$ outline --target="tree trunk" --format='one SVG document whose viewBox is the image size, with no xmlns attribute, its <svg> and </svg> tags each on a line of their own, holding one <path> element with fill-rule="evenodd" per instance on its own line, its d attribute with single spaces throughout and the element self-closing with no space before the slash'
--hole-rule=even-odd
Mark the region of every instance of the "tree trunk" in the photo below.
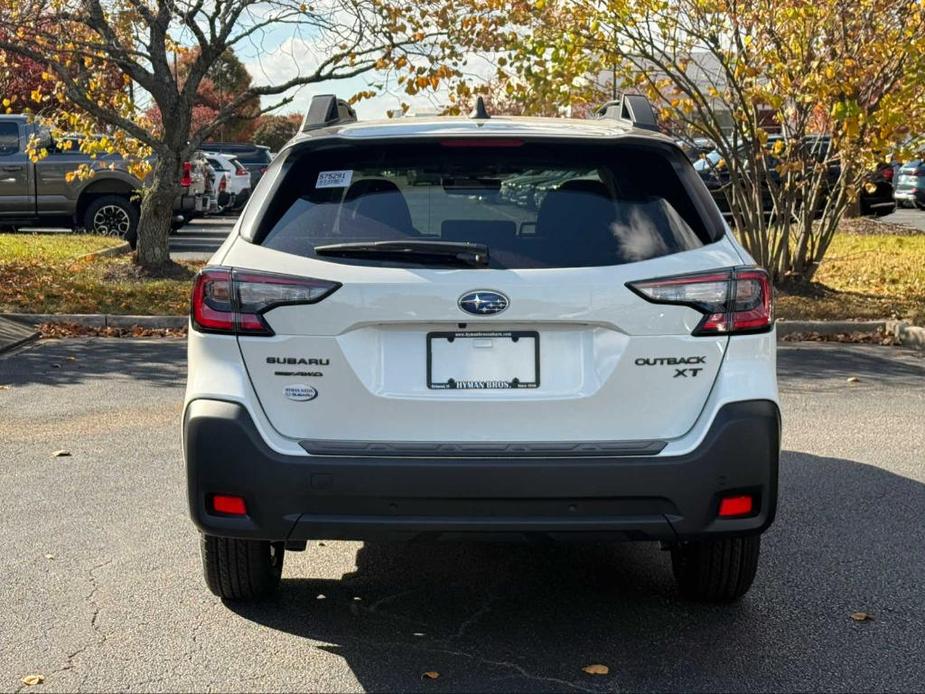
<svg viewBox="0 0 925 694">
<path fill-rule="evenodd" d="M 169 240 L 174 212 L 174 203 L 180 192 L 179 178 L 181 174 L 179 157 L 161 154 L 157 158 L 151 177 L 151 185 L 144 193 L 138 230 L 137 263 L 146 270 L 156 272 L 169 262 Z"/>
</svg>

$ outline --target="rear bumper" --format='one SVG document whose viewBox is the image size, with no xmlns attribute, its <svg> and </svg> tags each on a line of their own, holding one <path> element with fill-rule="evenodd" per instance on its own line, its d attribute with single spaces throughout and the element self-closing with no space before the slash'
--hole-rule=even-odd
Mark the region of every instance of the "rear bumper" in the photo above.
<svg viewBox="0 0 925 694">
<path fill-rule="evenodd" d="M 917 189 L 903 189 L 905 190 L 897 189 L 894 193 L 894 199 L 897 201 L 918 203 L 925 204 L 925 189 Z"/>
<path fill-rule="evenodd" d="M 336 539 L 410 539 L 416 536 L 491 534 L 543 535 L 558 538 L 593 535 L 609 539 L 675 541 L 709 536 L 760 533 L 770 525 L 776 512 L 780 419 L 776 403 L 765 400 L 737 402 L 721 407 L 700 446 L 683 456 L 429 458 L 319 455 L 291 456 L 276 453 L 265 444 L 244 406 L 218 400 L 193 400 L 184 416 L 184 443 L 192 521 L 206 534 L 270 540 Z M 720 495 L 739 491 L 758 497 L 758 512 L 750 518 L 716 519 Z M 213 516 L 207 509 L 207 497 L 218 492 L 246 498 L 248 517 Z"/>
</svg>

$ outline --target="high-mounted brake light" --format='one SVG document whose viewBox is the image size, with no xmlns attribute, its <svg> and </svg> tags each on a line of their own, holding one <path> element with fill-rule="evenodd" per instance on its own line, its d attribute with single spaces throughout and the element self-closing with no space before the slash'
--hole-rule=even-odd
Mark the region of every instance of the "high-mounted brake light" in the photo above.
<svg viewBox="0 0 925 694">
<path fill-rule="evenodd" d="M 767 272 L 760 268 L 748 267 L 677 276 L 627 283 L 627 287 L 652 303 L 689 306 L 703 313 L 704 317 L 693 331 L 693 335 L 734 334 L 767 332 L 773 325 L 773 313 L 772 290 Z"/>
<path fill-rule="evenodd" d="M 523 145 L 524 141 L 520 139 L 510 138 L 487 137 L 485 138 L 470 138 L 448 139 L 440 141 L 441 146 L 452 148 L 495 148 L 502 147 L 506 148 L 519 147 Z"/>
<path fill-rule="evenodd" d="M 273 308 L 285 305 L 312 304 L 321 301 L 339 288 L 340 283 L 323 280 L 220 268 L 204 268 L 196 277 L 192 293 L 191 310 L 193 328 L 201 332 L 223 333 L 258 336 L 273 336 L 273 332 L 262 315 Z"/>
</svg>

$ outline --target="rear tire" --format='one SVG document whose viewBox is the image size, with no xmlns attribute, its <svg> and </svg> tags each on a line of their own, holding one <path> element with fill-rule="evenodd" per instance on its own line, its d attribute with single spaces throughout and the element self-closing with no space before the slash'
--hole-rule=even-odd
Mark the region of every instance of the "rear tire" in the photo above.
<svg viewBox="0 0 925 694">
<path fill-rule="evenodd" d="M 139 217 L 139 210 L 128 198 L 117 195 L 103 195 L 92 200 L 87 206 L 82 219 L 83 228 L 92 233 L 121 237 L 129 243 L 132 249 L 136 248 Z"/>
<path fill-rule="evenodd" d="M 284 543 L 272 543 L 268 541 L 247 540 L 218 537 L 202 534 L 200 547 L 205 581 L 210 591 L 222 599 L 234 601 L 249 601 L 268 596 L 275 592 L 280 582 L 284 558 Z"/>
<path fill-rule="evenodd" d="M 756 574 L 760 549 L 760 535 L 733 537 L 685 543 L 672 548 L 671 553 L 673 572 L 682 595 L 693 600 L 718 603 L 727 603 L 737 600 L 747 593 Z"/>
</svg>

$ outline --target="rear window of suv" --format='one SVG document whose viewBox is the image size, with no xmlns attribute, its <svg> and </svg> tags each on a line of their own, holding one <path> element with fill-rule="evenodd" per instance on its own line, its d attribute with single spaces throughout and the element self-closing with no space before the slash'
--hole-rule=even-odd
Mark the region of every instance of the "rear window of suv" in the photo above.
<svg viewBox="0 0 925 694">
<path fill-rule="evenodd" d="M 504 146 L 485 146 L 485 141 L 450 141 L 427 143 L 381 144 L 375 147 L 340 145 L 290 152 L 283 167 L 282 179 L 253 240 L 266 247 L 306 257 L 317 257 L 314 248 L 336 244 L 415 241 L 468 242 L 488 246 L 490 268 L 536 268 L 605 266 L 634 262 L 701 247 L 722 234 L 702 199 L 697 202 L 697 177 L 681 153 L 661 147 L 509 142 Z M 419 267 L 427 261 L 409 262 L 389 257 L 334 257 L 325 253 L 323 261 L 361 265 Z"/>
</svg>

